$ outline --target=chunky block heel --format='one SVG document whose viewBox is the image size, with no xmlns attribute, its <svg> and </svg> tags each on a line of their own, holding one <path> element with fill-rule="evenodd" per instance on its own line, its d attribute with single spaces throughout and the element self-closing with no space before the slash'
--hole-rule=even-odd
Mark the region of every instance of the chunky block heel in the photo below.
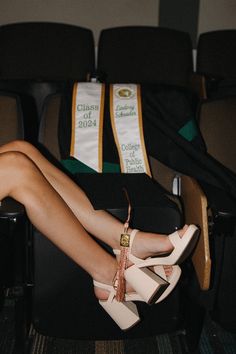
<svg viewBox="0 0 236 354">
<path fill-rule="evenodd" d="M 173 273 L 171 278 L 170 276 L 170 285 L 165 275 L 158 266 L 169 265 L 174 265 L 178 262 L 182 262 L 187 257 L 188 257 L 196 244 L 199 234 L 199 229 L 194 225 L 189 225 L 183 236 L 181 238 L 177 231 L 172 234 L 167 236 L 174 247 L 173 251 L 168 256 L 154 257 L 150 257 L 144 260 L 134 256 L 131 252 L 132 244 L 136 234 L 139 230 L 133 229 L 129 236 L 126 232 L 127 244 L 126 249 L 127 259 L 135 265 L 123 270 L 123 275 L 126 281 L 128 281 L 138 294 L 149 304 L 160 302 L 169 295 L 176 285 L 181 275 L 181 268 L 173 268 Z M 121 250 L 113 250 L 114 254 L 119 255 L 121 254 Z M 154 266 L 154 273 L 149 268 Z M 157 270 L 157 269 L 162 272 L 162 277 Z M 158 296 L 160 299 L 158 302 Z"/>
<path fill-rule="evenodd" d="M 156 304 L 161 302 L 162 301 L 173 291 L 179 280 L 182 272 L 180 267 L 177 265 L 170 266 L 172 267 L 171 275 L 167 277 L 164 268 L 164 266 L 160 265 L 161 266 L 154 266 L 154 271 L 165 280 L 168 281 L 169 285 L 167 289 L 161 294 L 155 302 Z"/>
<path fill-rule="evenodd" d="M 99 303 L 103 308 L 109 315 L 118 326 L 123 330 L 127 330 L 137 324 L 140 320 L 140 319 L 136 305 L 131 301 L 126 301 L 120 302 L 115 299 L 116 291 L 113 287 L 96 281 L 94 280 L 93 282 L 95 286 L 109 291 L 109 296 L 107 300 L 99 300 Z M 139 300 L 139 297 L 134 297 L 138 300 Z"/>
<path fill-rule="evenodd" d="M 132 287 L 143 299 L 146 303 L 151 304 L 155 302 L 157 298 L 159 298 L 169 286 L 169 283 L 161 277 L 149 269 L 145 267 L 138 268 L 138 265 L 133 265 L 125 270 L 124 276 L 126 280 Z"/>
</svg>

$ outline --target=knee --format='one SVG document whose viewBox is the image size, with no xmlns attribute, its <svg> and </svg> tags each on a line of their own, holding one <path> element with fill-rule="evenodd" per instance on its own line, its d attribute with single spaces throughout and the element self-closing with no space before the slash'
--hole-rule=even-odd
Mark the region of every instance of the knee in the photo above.
<svg viewBox="0 0 236 354">
<path fill-rule="evenodd" d="M 31 170 L 35 167 L 34 166 L 32 162 L 24 153 L 17 151 L 6 151 L 8 152 L 1 153 L 0 156 L 0 170 L 3 171 L 8 171 L 12 173 L 12 175 L 18 175 L 26 172 Z"/>
<path fill-rule="evenodd" d="M 23 140 L 14 140 L 2 147 L 5 151 L 20 152 L 21 152 L 27 155 L 34 147 L 28 142 Z"/>
<path fill-rule="evenodd" d="M 38 171 L 35 165 L 32 160 L 22 153 L 17 151 L 7 151 L 9 152 L 0 153 L 0 171 L 1 189 L 5 194 L 5 196 L 10 196 L 17 199 L 17 194 L 19 198 L 19 193 L 22 193 L 28 190 L 35 182 Z"/>
</svg>

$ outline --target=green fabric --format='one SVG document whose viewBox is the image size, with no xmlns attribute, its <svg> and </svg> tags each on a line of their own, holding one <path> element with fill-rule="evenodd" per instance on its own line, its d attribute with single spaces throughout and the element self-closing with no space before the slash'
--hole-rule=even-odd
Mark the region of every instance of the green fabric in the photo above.
<svg viewBox="0 0 236 354">
<path fill-rule="evenodd" d="M 118 173 L 122 172 L 120 171 L 120 167 L 119 164 L 116 164 L 107 162 L 103 162 L 103 173 Z"/>
<path fill-rule="evenodd" d="M 179 134 L 183 136 L 186 140 L 191 141 L 196 137 L 198 133 L 197 134 L 197 129 L 195 121 L 193 119 L 189 121 L 178 131 Z"/>
<path fill-rule="evenodd" d="M 61 160 L 62 165 L 70 172 L 73 174 L 80 173 L 97 173 L 96 171 L 80 161 L 76 159 L 64 159 L 66 160 Z M 103 173 L 120 173 L 120 166 L 117 164 L 110 163 L 106 162 L 104 162 L 103 165 Z"/>
</svg>

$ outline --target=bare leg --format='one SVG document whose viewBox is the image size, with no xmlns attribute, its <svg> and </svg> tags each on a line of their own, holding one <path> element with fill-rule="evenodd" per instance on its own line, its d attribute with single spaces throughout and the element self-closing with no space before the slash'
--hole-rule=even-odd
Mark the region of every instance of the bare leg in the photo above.
<svg viewBox="0 0 236 354">
<path fill-rule="evenodd" d="M 117 270 L 117 263 L 116 259 L 106 252 L 89 236 L 71 210 L 60 196 L 48 182 L 33 161 L 23 154 L 19 152 L 6 152 L 0 154 L 0 200 L 8 196 L 13 198 L 20 202 L 25 206 L 27 214 L 32 224 L 66 254 L 90 274 L 93 279 L 106 284 L 112 284 L 115 275 Z M 107 291 L 99 288 L 95 288 L 95 294 L 100 299 L 106 299 L 108 295 Z M 139 243 L 141 252 L 142 242 L 142 238 Z M 131 290 L 129 284 L 127 284 L 127 291 Z M 119 239 L 119 235 L 117 235 L 117 244 Z M 151 253 L 144 248 L 145 252 Z"/>
<path fill-rule="evenodd" d="M 123 227 L 121 223 L 107 213 L 101 210 L 94 210 L 94 209 L 86 195 L 81 188 L 77 185 L 67 176 L 61 171 L 49 162 L 37 149 L 27 142 L 21 141 L 15 141 L 0 147 L 0 152 L 13 151 L 21 152 L 28 156 L 38 167 L 48 181 L 63 199 L 83 225 L 86 230 L 105 242 L 112 239 L 116 239 L 117 234 L 121 233 Z M 104 223 L 106 226 L 104 229 Z"/>
<path fill-rule="evenodd" d="M 120 235 L 123 230 L 123 224 L 106 212 L 101 210 L 94 210 L 88 198 L 78 185 L 77 185 L 67 176 L 61 171 L 50 163 L 37 149 L 27 142 L 21 141 L 15 141 L 0 147 L 0 153 L 8 151 L 16 151 L 21 152 L 28 156 L 37 166 L 47 180 L 63 199 L 86 230 L 109 245 L 113 248 L 119 248 L 119 241 Z M 145 258 L 151 255 L 159 253 L 165 253 L 172 250 L 172 246 L 169 241 L 164 235 L 141 232 L 139 232 L 135 240 L 133 253 L 140 258 Z"/>
<path fill-rule="evenodd" d="M 89 236 L 73 213 L 56 191 L 50 185 L 34 163 L 27 157 L 21 153 L 17 152 L 0 153 L 0 199 L 9 196 L 24 204 L 27 214 L 33 225 L 34 225 L 56 245 L 79 265 L 85 269 L 93 278 L 104 283 L 111 284 L 116 272 L 117 264 L 116 260 L 106 252 Z"/>
<path fill-rule="evenodd" d="M 0 151 L 0 176 L 1 180 L 0 189 L 0 200 L 8 196 L 12 197 L 24 205 L 28 216 L 33 225 L 53 242 L 58 247 L 86 271 L 90 274 L 93 279 L 106 284 L 112 284 L 117 268 L 117 263 L 116 259 L 102 249 L 88 234 L 73 211 L 67 204 L 62 196 L 55 189 L 31 158 L 19 151 L 10 151 L 4 152 Z M 168 239 L 163 235 L 139 232 L 132 248 L 132 253 L 141 258 L 146 258 L 149 256 L 171 251 L 173 247 Z M 114 237 L 108 240 L 107 244 L 114 248 L 119 248 L 120 231 L 114 233 Z M 99 288 L 95 288 L 95 293 L 98 298 L 103 299 L 107 299 L 107 291 Z M 109 215 L 109 223 L 112 227 L 114 222 L 121 230 L 122 224 L 114 218 Z M 106 213 L 104 213 L 103 224 L 100 225 L 100 229 L 106 230 Z M 127 284 L 127 291 L 132 290 Z M 78 188 L 81 194 L 84 193 Z M 181 230 L 181 235 L 185 230 Z"/>
</svg>

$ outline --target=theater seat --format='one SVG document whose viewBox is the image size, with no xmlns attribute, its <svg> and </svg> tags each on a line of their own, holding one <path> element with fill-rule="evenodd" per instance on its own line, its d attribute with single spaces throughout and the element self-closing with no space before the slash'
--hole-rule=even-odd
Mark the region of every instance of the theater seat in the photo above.
<svg viewBox="0 0 236 354">
<path fill-rule="evenodd" d="M 205 97 L 212 98 L 231 96 L 236 94 L 236 72 L 235 68 L 236 52 L 236 30 L 232 29 L 228 30 L 223 30 L 211 31 L 203 33 L 199 36 L 197 47 L 197 52 L 196 73 L 202 76 L 205 87 Z"/>
<path fill-rule="evenodd" d="M 29 140 L 34 143 L 37 141 L 37 131 L 43 103 L 45 98 L 50 94 L 62 92 L 66 83 L 72 80 L 77 80 L 86 81 L 90 75 L 95 69 L 95 54 L 93 34 L 91 30 L 81 27 L 62 23 L 46 22 L 22 22 L 0 26 L 0 89 L 10 92 L 18 94 L 21 100 L 27 130 L 31 126 L 36 127 L 31 129 L 29 136 Z"/>
<path fill-rule="evenodd" d="M 218 224 L 218 228 L 212 230 L 212 235 L 219 235 L 213 238 L 211 244 L 212 252 L 214 255 L 214 271 L 212 279 L 211 302 L 211 309 L 210 314 L 213 319 L 228 331 L 235 333 L 236 329 L 234 306 L 232 300 L 235 296 L 236 292 L 235 271 L 235 251 L 236 247 L 235 240 L 236 210 L 235 201 L 231 193 L 224 193 L 209 186 L 206 186 L 206 190 L 212 202 L 212 207 L 213 215 L 217 210 L 221 210 L 215 218 Z M 207 151 L 213 158 L 221 164 L 222 172 L 226 167 L 228 173 L 231 173 L 232 177 L 235 178 L 236 168 L 235 162 L 236 158 L 235 130 L 236 124 L 236 96 L 222 98 L 208 99 L 201 104 L 199 111 L 199 125 L 206 144 Z"/>
<path fill-rule="evenodd" d="M 167 28 L 143 26 L 126 26 L 103 29 L 100 34 L 98 46 L 98 59 L 97 70 L 101 80 L 110 83 L 130 83 L 167 84 L 188 87 L 191 73 L 193 69 L 192 54 L 192 45 L 190 37 L 187 33 Z"/>
<path fill-rule="evenodd" d="M 26 303 L 29 290 L 30 278 L 29 260 L 31 239 L 30 236 L 30 229 L 24 208 L 21 204 L 10 198 L 4 198 L 0 203 L 0 279 L 1 305 L 3 305 L 6 298 L 10 298 L 13 303 L 14 300 L 15 319 L 15 338 L 14 336 L 16 350 L 20 353 L 24 345 L 24 334 L 29 331 L 28 314 Z M 0 92 L 0 145 L 4 144 L 17 139 L 24 139 L 26 135 L 25 130 L 20 100 L 18 96 L 4 92 Z"/>
<path fill-rule="evenodd" d="M 149 307 L 143 303 L 138 305 L 143 317 L 140 325 L 125 333 L 119 330 L 116 326 L 99 307 L 93 293 L 92 282 L 85 272 L 77 266 L 40 234 L 36 231 L 34 244 L 35 264 L 35 281 L 33 299 L 33 323 L 38 332 L 58 337 L 84 339 L 121 339 L 148 336 L 180 329 L 185 329 L 191 334 L 188 338 L 190 348 L 197 347 L 200 331 L 198 326 L 197 331 L 193 330 L 189 313 L 189 307 L 197 308 L 185 293 L 186 307 L 182 312 L 181 299 L 183 295 L 181 286 L 177 286 L 175 290 L 166 300 L 154 307 Z M 83 187 L 93 204 L 95 209 L 104 209 L 124 221 L 127 214 L 127 201 L 122 191 L 122 183 L 131 186 L 133 203 L 132 225 L 138 228 L 168 233 L 169 231 L 179 227 L 183 224 L 181 203 L 176 204 L 176 200 L 162 187 L 147 176 L 132 174 L 123 176 L 118 173 L 84 173 L 74 174 L 70 171 L 65 171 Z M 41 144 L 57 159 L 65 158 L 65 152 L 62 147 L 67 144 L 60 142 L 61 130 L 65 131 L 65 126 L 70 132 L 71 118 L 71 90 L 64 95 L 53 95 L 46 100 L 44 106 L 39 139 Z M 202 322 L 202 308 L 191 313 L 197 321 Z M 158 316 L 158 323 L 155 321 Z M 66 121 L 62 124 L 62 119 Z M 42 265 L 42 255 L 44 260 Z"/>
</svg>

